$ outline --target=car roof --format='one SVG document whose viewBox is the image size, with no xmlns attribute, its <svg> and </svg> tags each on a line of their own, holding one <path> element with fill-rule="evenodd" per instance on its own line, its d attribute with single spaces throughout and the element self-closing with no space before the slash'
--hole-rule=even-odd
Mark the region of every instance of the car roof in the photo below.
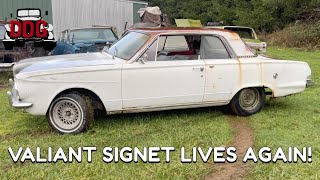
<svg viewBox="0 0 320 180">
<path fill-rule="evenodd" d="M 128 30 L 131 31 L 142 31 L 150 34 L 154 34 L 173 33 L 204 33 L 213 34 L 219 32 L 219 34 L 222 33 L 227 33 L 225 34 L 233 33 L 231 34 L 235 33 L 232 31 L 219 28 L 204 28 L 186 27 L 150 27 L 146 28 L 132 28 Z"/>
<path fill-rule="evenodd" d="M 88 29 L 112 29 L 112 26 L 104 26 L 102 27 L 92 27 L 78 28 L 72 28 L 63 30 L 62 32 L 67 31 L 75 30 Z"/>
<path fill-rule="evenodd" d="M 206 28 L 241 28 L 250 29 L 254 29 L 252 27 L 238 26 L 206 26 Z"/>
<path fill-rule="evenodd" d="M 192 35 L 197 34 L 202 35 L 200 34 L 216 35 L 223 36 L 228 42 L 236 54 L 240 57 L 245 57 L 254 56 L 254 54 L 244 43 L 236 32 L 219 28 L 199 28 L 185 27 L 187 28 L 181 27 L 158 27 L 154 28 L 134 28 L 127 30 L 130 32 L 139 32 L 149 34 L 153 37 L 155 37 L 159 35 L 171 35 L 188 34 Z"/>
</svg>

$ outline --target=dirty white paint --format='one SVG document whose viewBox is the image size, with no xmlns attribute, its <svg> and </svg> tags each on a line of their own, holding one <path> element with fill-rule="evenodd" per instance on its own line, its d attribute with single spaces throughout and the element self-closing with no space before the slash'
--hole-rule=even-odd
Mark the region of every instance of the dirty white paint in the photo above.
<svg viewBox="0 0 320 180">
<path fill-rule="evenodd" d="M 60 32 L 66 29 L 73 28 L 77 28 L 90 27 L 93 25 L 106 25 L 115 26 L 119 35 L 124 31 L 126 21 L 129 27 L 133 24 L 133 3 L 137 3 L 132 1 L 116 0 L 66 0 L 52 0 L 53 21 L 55 36 L 57 40 Z"/>
<path fill-rule="evenodd" d="M 166 61 L 152 61 L 138 62 L 136 57 L 141 57 L 144 53 L 143 49 L 151 46 L 154 37 L 162 33 L 185 34 L 186 30 L 166 30 L 160 31 L 150 30 L 143 33 L 153 33 L 143 47 L 129 60 L 120 59 L 104 52 L 42 57 L 22 60 L 14 66 L 15 82 L 11 81 L 12 90 L 9 96 L 15 107 L 27 107 L 26 111 L 35 115 L 45 115 L 54 99 L 61 92 L 75 88 L 90 90 L 98 96 L 109 114 L 132 112 L 142 112 L 197 107 L 227 105 L 239 91 L 245 88 L 258 87 L 265 87 L 271 89 L 273 97 L 281 97 L 299 93 L 304 91 L 308 80 L 311 75 L 311 69 L 307 63 L 298 61 L 275 60 L 261 56 L 239 57 L 224 59 L 209 59 Z M 241 49 L 240 43 L 244 47 L 243 41 L 231 32 L 218 30 L 213 31 L 199 30 L 187 30 L 193 34 L 221 34 L 231 45 L 236 42 L 236 46 L 231 46 Z M 127 45 L 133 43 L 128 41 Z M 229 40 L 228 35 L 233 39 Z"/>
</svg>

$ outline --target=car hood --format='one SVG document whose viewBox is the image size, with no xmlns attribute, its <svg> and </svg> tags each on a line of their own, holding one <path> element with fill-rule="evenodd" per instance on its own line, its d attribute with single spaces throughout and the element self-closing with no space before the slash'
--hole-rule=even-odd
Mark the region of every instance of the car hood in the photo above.
<svg viewBox="0 0 320 180">
<path fill-rule="evenodd" d="M 73 44 L 74 47 L 82 53 L 91 52 L 98 52 L 102 50 L 106 45 L 107 47 L 107 43 L 111 43 L 112 45 L 113 41 L 92 41 L 90 42 L 81 42 Z"/>
<path fill-rule="evenodd" d="M 114 59 L 109 55 L 105 53 L 101 52 L 100 52 L 95 53 L 73 54 L 69 55 L 51 56 L 33 58 L 22 60 L 16 64 L 14 65 L 13 69 L 14 75 L 26 73 L 49 71 L 63 69 L 71 69 L 77 67 L 95 66 L 104 65 L 109 65 L 118 64 L 122 62 L 122 60 L 118 59 Z"/>
<path fill-rule="evenodd" d="M 74 45 L 76 47 L 93 46 L 91 45 L 100 44 L 112 43 L 115 41 L 110 41 L 104 40 L 106 41 L 91 41 L 79 42 L 75 42 Z"/>
</svg>

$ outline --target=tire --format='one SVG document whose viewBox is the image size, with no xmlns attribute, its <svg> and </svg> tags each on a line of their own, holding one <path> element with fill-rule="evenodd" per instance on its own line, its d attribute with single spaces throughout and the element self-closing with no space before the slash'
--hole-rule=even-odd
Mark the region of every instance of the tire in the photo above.
<svg viewBox="0 0 320 180">
<path fill-rule="evenodd" d="M 263 107 L 265 103 L 266 98 L 266 94 L 264 90 L 264 88 L 245 88 L 238 92 L 231 101 L 229 105 L 230 108 L 233 113 L 239 116 L 249 116 L 254 114 L 260 112 Z"/>
<path fill-rule="evenodd" d="M 62 134 L 76 134 L 84 132 L 89 129 L 89 128 L 93 122 L 94 118 L 94 113 L 90 97 L 86 97 L 76 93 L 72 93 L 70 94 L 62 95 L 53 101 L 48 110 L 47 115 L 47 119 L 50 126 L 55 130 Z"/>
</svg>

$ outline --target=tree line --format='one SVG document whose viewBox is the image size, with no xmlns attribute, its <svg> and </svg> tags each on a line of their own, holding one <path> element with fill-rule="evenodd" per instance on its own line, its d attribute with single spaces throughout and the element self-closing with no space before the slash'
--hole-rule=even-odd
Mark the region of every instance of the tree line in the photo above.
<svg viewBox="0 0 320 180">
<path fill-rule="evenodd" d="M 320 0 L 196 0 L 198 1 L 192 0 L 147 0 L 151 6 L 159 6 L 163 12 L 169 16 L 172 19 L 180 18 L 185 19 L 199 19 L 205 26 L 207 22 L 216 22 L 223 21 L 225 25 L 232 25 L 249 26 L 254 28 L 261 32 L 271 32 L 282 29 L 290 23 L 320 21 Z"/>
</svg>

